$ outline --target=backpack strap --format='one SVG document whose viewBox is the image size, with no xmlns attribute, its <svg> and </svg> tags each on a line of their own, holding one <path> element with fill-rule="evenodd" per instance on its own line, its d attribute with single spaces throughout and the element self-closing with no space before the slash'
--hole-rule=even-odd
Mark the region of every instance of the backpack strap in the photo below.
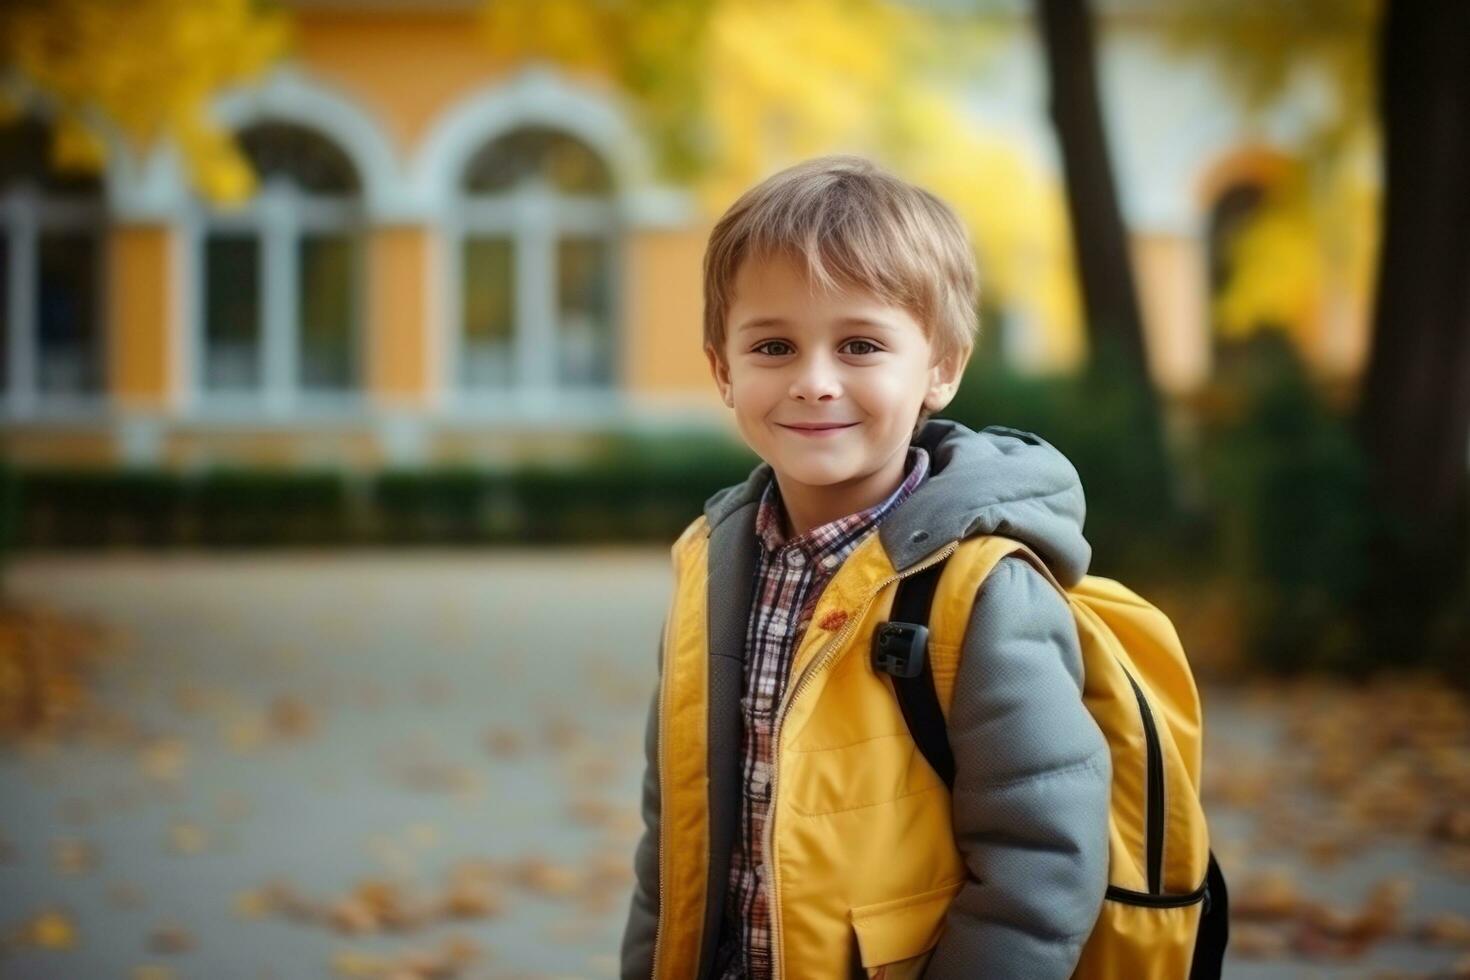
<svg viewBox="0 0 1470 980">
<path fill-rule="evenodd" d="M 1229 933 L 1228 895 L 1224 878 L 1212 849 L 1209 854 L 1204 905 L 1191 966 L 1190 980 L 1218 980 L 1222 977 L 1223 964 Z"/>
<path fill-rule="evenodd" d="M 952 790 L 955 773 L 955 763 L 947 732 L 946 718 L 939 701 L 927 648 L 930 613 L 938 583 L 948 558 L 899 580 L 889 622 L 882 624 L 874 634 L 872 660 L 873 668 L 890 674 L 900 708 L 916 745 L 937 774 Z M 992 536 L 993 551 L 990 568 L 1012 552 L 1026 558 L 1065 597 L 1067 592 L 1057 581 L 1047 565 L 1023 542 Z"/>
<path fill-rule="evenodd" d="M 927 626 L 937 583 L 946 561 L 942 560 L 920 572 L 900 580 L 891 613 L 893 619 L 881 626 L 874 638 L 874 667 L 890 674 L 901 710 L 913 738 L 933 769 L 948 786 L 952 787 L 955 776 L 955 762 L 948 738 L 945 718 L 938 699 L 927 649 Z M 907 644 L 906 656 L 892 653 L 895 638 Z"/>
</svg>

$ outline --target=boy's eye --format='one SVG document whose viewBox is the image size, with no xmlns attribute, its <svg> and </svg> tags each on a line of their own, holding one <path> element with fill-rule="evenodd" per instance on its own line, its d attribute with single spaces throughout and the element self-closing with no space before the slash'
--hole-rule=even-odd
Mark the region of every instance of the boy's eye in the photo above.
<svg viewBox="0 0 1470 980">
<path fill-rule="evenodd" d="M 869 341 L 861 339 L 856 339 L 848 342 L 846 346 L 864 346 L 870 350 L 854 350 L 855 354 L 861 356 L 881 350 L 877 345 Z M 753 351 L 759 353 L 772 353 L 766 349 L 772 346 L 781 347 L 790 347 L 785 341 L 775 340 L 768 340 L 756 346 Z M 779 351 L 771 356 L 779 356 Z"/>
</svg>

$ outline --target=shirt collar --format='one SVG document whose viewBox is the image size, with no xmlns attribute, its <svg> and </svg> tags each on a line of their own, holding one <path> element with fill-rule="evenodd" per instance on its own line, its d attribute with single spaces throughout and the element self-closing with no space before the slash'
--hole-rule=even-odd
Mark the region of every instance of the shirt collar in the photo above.
<svg viewBox="0 0 1470 980">
<path fill-rule="evenodd" d="M 755 524 L 756 534 L 770 552 L 789 547 L 799 547 L 811 557 L 820 558 L 828 552 L 840 550 L 843 545 L 849 545 L 915 490 L 928 473 L 930 461 L 927 449 L 912 444 L 907 453 L 905 479 L 886 499 L 863 510 L 831 521 L 813 528 L 789 541 L 785 540 L 781 519 L 784 509 L 777 482 L 772 476 L 761 496 Z"/>
</svg>

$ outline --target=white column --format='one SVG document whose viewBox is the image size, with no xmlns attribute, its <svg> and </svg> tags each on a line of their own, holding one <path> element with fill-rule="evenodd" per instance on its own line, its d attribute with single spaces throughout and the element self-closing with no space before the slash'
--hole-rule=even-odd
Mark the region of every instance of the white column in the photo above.
<svg viewBox="0 0 1470 980">
<path fill-rule="evenodd" d="M 556 361 L 557 355 L 555 258 L 556 236 L 554 199 L 538 180 L 517 193 L 515 247 L 516 355 L 519 397 L 529 413 L 538 417 L 555 409 Z"/>
<path fill-rule="evenodd" d="M 297 227 L 293 197 L 289 184 L 272 181 L 263 194 L 262 260 L 263 336 L 264 367 L 263 378 L 266 411 L 271 414 L 286 415 L 293 408 L 298 385 L 297 362 L 296 314 L 298 286 L 296 272 Z"/>
</svg>

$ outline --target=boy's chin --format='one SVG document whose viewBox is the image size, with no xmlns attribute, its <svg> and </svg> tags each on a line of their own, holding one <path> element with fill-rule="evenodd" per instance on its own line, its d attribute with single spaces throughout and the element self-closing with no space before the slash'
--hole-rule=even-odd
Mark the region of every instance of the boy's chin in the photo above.
<svg viewBox="0 0 1470 980">
<path fill-rule="evenodd" d="M 849 481 L 859 475 L 859 467 L 848 465 L 812 465 L 810 460 L 797 462 L 787 465 L 789 461 L 778 458 L 769 461 L 773 470 L 782 479 L 806 486 L 818 487 L 835 485 Z"/>
</svg>

